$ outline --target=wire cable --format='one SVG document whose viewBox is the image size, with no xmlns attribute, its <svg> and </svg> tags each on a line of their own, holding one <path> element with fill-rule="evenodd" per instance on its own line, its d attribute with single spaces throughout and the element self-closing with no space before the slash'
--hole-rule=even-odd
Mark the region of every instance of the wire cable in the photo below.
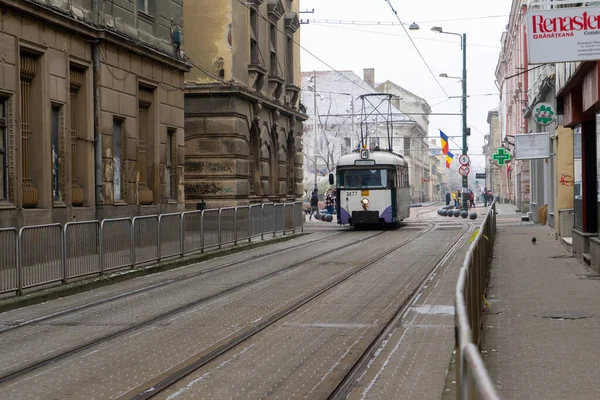
<svg viewBox="0 0 600 400">
<path fill-rule="evenodd" d="M 409 33 L 405 26 L 402 22 L 397 12 L 394 8 L 390 1 L 391 0 L 385 0 L 388 4 L 398 20 L 402 25 L 402 27 L 417 52 L 432 76 L 439 86 L 444 94 L 449 97 L 450 97 L 439 81 L 435 75 L 427 62 L 412 38 Z"/>
</svg>

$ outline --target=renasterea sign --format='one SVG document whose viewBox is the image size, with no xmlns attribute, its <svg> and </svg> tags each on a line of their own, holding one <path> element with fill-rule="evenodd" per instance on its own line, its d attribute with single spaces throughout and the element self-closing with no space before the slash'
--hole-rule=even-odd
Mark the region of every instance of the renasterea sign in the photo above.
<svg viewBox="0 0 600 400">
<path fill-rule="evenodd" d="M 595 60 L 600 59 L 600 7 L 574 7 L 549 10 L 542 10 L 528 11 L 527 16 L 528 55 L 530 64 L 535 64 L 559 62 Z"/>
</svg>

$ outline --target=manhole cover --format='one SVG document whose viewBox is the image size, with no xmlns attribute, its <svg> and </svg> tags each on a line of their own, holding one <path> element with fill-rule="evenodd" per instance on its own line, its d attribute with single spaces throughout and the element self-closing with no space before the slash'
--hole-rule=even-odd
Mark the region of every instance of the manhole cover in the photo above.
<svg viewBox="0 0 600 400">
<path fill-rule="evenodd" d="M 578 311 L 553 311 L 551 312 L 546 312 L 535 316 L 539 318 L 552 319 L 556 319 L 573 320 L 590 318 L 594 316 L 594 314 Z"/>
</svg>

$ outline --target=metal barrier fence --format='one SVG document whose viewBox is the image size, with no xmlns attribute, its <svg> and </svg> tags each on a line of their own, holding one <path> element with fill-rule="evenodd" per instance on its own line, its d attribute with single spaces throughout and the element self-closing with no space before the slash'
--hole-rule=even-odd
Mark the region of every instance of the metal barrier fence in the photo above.
<svg viewBox="0 0 600 400">
<path fill-rule="evenodd" d="M 485 217 L 473 242 L 468 250 L 463 266 L 460 271 L 455 293 L 456 362 L 457 386 L 457 398 L 461 400 L 477 398 L 477 399 L 494 400 L 499 399 L 494 386 L 484 366 L 479 350 L 483 317 L 483 310 L 484 298 L 491 261 L 496 230 L 496 206 L 494 202 Z"/>
<path fill-rule="evenodd" d="M 8 228 L 4 229 L 0 229 L 0 293 L 11 292 L 15 292 L 19 289 L 18 272 L 18 257 L 19 253 L 18 238 L 18 231 L 14 228 Z"/>
<path fill-rule="evenodd" d="M 66 283 L 66 265 L 64 261 L 63 242 L 64 239 L 62 225 L 57 223 L 47 225 L 29 226 L 21 228 L 19 232 L 19 247 L 20 245 L 18 270 L 19 280 L 19 291 L 23 289 L 36 286 L 59 281 Z"/>
<path fill-rule="evenodd" d="M 24 289 L 58 282 L 65 284 L 71 279 L 93 275 L 101 275 L 108 271 L 131 267 L 172 257 L 180 257 L 193 252 L 202 252 L 209 248 L 220 247 L 226 244 L 236 244 L 260 236 L 263 240 L 265 234 L 287 233 L 301 228 L 303 219 L 301 202 L 282 204 L 263 204 L 178 213 L 68 223 L 63 226 L 56 224 L 23 227 L 19 230 L 12 228 L 0 229 L 0 293 L 15 293 L 20 296 Z"/>
<path fill-rule="evenodd" d="M 63 251 L 65 255 L 66 267 L 66 279 L 95 274 L 99 274 L 101 270 L 101 227 L 99 221 L 88 221 L 86 222 L 72 222 L 65 224 L 64 228 Z M 69 246 L 65 245 L 69 242 Z"/>
</svg>

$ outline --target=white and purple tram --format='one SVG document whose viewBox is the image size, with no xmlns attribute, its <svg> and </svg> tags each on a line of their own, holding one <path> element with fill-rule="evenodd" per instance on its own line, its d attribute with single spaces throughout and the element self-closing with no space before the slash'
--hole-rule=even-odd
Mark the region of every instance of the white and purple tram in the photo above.
<svg viewBox="0 0 600 400">
<path fill-rule="evenodd" d="M 338 223 L 351 225 L 357 228 L 372 226 L 383 226 L 398 227 L 400 222 L 410 215 L 410 195 L 408 171 L 408 166 L 403 157 L 388 150 L 376 151 L 363 148 L 360 151 L 343 156 L 339 159 L 336 169 L 336 208 Z M 334 180 L 332 175 L 329 180 Z"/>
</svg>

